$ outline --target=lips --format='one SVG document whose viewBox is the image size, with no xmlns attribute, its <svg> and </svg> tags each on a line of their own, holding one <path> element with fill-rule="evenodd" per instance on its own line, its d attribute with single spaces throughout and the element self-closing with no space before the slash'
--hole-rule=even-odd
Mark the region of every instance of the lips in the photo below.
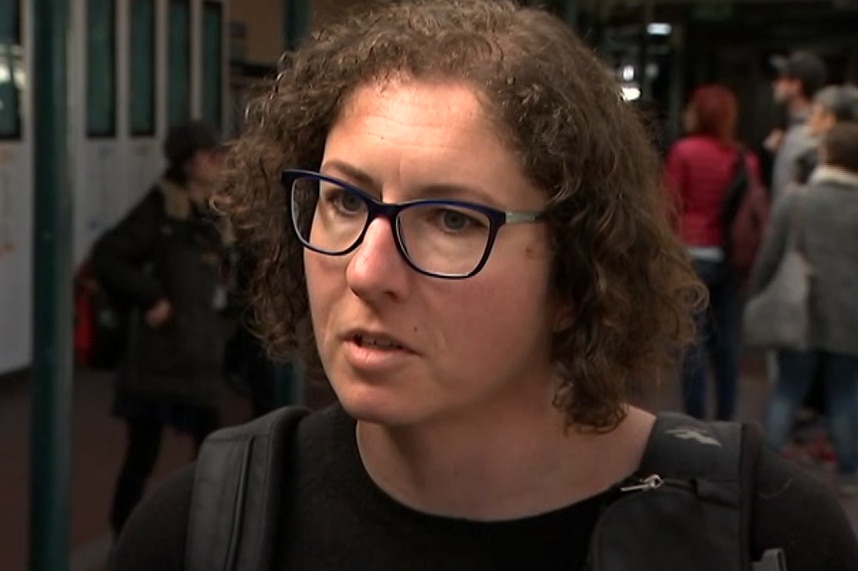
<svg viewBox="0 0 858 571">
<path fill-rule="evenodd" d="M 413 350 L 407 346 L 400 340 L 388 334 L 379 332 L 372 332 L 364 330 L 352 330 L 343 335 L 344 340 L 353 343 L 359 347 L 369 349 L 384 351 L 404 351 L 413 352 Z"/>
<path fill-rule="evenodd" d="M 386 350 L 400 350 L 404 348 L 402 345 L 390 339 L 386 338 L 373 337 L 369 336 L 358 335 L 352 339 L 360 347 L 374 348 Z"/>
<path fill-rule="evenodd" d="M 352 330 L 341 336 L 343 355 L 351 370 L 367 379 L 374 381 L 389 378 L 387 375 L 402 371 L 404 367 L 412 366 L 416 353 L 399 339 L 381 331 Z"/>
</svg>

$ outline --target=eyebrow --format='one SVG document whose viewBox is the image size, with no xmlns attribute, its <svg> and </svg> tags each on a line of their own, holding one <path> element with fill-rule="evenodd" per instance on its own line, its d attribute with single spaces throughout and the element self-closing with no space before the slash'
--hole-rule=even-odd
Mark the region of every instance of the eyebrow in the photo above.
<svg viewBox="0 0 858 571">
<path fill-rule="evenodd" d="M 507 210 L 491 194 L 477 187 L 450 183 L 433 183 L 418 187 L 407 200 L 422 199 L 442 199 L 474 202 L 496 208 L 500 210 Z M 336 173 L 347 178 L 349 182 L 373 194 L 379 194 L 382 186 L 374 177 L 354 166 L 338 160 L 332 160 L 324 162 L 320 169 L 320 173 L 330 176 L 331 169 Z"/>
</svg>

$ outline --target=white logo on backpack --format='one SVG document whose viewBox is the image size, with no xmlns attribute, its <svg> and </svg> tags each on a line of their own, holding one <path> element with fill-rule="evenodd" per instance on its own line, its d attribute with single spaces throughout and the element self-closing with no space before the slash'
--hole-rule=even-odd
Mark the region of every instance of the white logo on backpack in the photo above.
<svg viewBox="0 0 858 571">
<path fill-rule="evenodd" d="M 716 439 L 708 434 L 693 427 L 686 426 L 684 427 L 680 427 L 666 431 L 666 433 L 683 440 L 694 440 L 701 444 L 722 447 L 721 443 Z"/>
</svg>

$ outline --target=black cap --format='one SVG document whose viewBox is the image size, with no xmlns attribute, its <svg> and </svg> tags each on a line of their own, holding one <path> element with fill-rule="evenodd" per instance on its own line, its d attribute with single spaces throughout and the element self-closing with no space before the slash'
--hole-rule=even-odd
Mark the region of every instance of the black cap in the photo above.
<svg viewBox="0 0 858 571">
<path fill-rule="evenodd" d="M 182 165 L 198 151 L 220 150 L 223 146 L 220 139 L 212 126 L 204 121 L 194 120 L 171 127 L 163 144 L 163 154 L 171 165 Z"/>
<path fill-rule="evenodd" d="M 782 77 L 801 80 L 805 93 L 808 97 L 813 95 L 827 83 L 827 67 L 821 58 L 811 52 L 805 51 L 797 51 L 787 57 L 781 56 L 775 56 L 771 58 L 772 65 Z"/>
</svg>

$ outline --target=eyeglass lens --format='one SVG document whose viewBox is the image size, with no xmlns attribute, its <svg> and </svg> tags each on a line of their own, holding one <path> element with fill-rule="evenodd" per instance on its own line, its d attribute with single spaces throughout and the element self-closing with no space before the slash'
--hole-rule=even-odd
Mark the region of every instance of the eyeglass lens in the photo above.
<svg viewBox="0 0 858 571">
<path fill-rule="evenodd" d="M 447 204 L 442 201 L 424 201 L 408 205 L 400 211 L 395 222 L 395 230 L 403 251 L 411 263 L 427 273 L 451 276 L 467 275 L 477 267 L 484 256 L 490 236 L 491 221 L 485 213 L 466 205 Z M 303 176 L 293 181 L 291 191 L 292 218 L 295 229 L 302 241 L 319 252 L 335 255 L 344 253 L 353 248 L 363 235 L 372 208 L 367 198 L 348 188 L 331 182 Z"/>
</svg>

